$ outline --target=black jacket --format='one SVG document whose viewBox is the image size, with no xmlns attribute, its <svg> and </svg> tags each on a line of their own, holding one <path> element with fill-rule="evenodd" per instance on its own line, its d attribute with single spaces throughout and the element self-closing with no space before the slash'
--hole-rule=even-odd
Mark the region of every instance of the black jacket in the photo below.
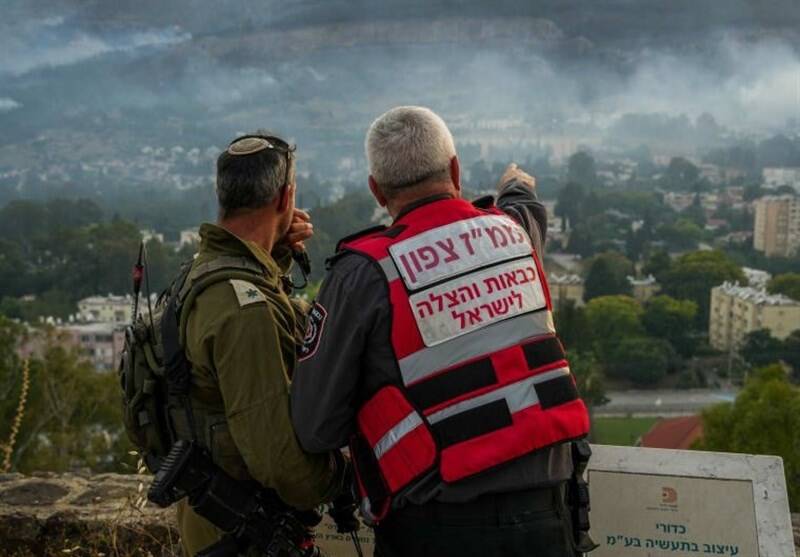
<svg viewBox="0 0 800 557">
<path fill-rule="evenodd" d="M 307 334 L 307 357 L 298 364 L 291 388 L 292 421 L 301 444 L 308 452 L 320 453 L 345 446 L 355 430 L 355 417 L 360 406 L 377 387 L 389 383 L 397 372 L 391 342 L 391 310 L 385 278 L 373 263 L 359 254 L 348 253 L 338 256 L 324 281 L 316 301 L 326 315 L 317 328 Z M 550 485 L 568 479 L 572 471 L 569 444 L 522 457 L 490 472 L 452 484 L 444 484 L 435 476 L 419 484 L 398 503 L 421 504 L 433 499 L 444 502 L 464 502 L 486 493 L 506 492 Z M 512 182 L 502 188 L 496 200 L 497 207 L 519 222 L 528 232 L 538 253 L 542 256 L 547 222 L 546 211 L 533 190 L 524 184 Z"/>
</svg>

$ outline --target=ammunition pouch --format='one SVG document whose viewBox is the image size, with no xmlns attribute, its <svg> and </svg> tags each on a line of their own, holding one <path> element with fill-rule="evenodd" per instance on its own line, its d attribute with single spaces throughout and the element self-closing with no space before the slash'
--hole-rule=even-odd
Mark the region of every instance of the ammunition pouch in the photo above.
<svg viewBox="0 0 800 557">
<path fill-rule="evenodd" d="M 253 548 L 267 557 L 312 557 L 320 554 L 314 545 L 311 530 L 321 519 L 319 514 L 311 511 L 298 512 L 284 504 L 272 490 L 234 479 L 212 461 L 207 452 L 191 442 L 179 440 L 163 460 L 148 493 L 148 499 L 161 507 L 166 507 L 185 497 L 195 512 L 226 533 L 222 539 L 197 555 L 204 557 L 232 557 Z"/>
<path fill-rule="evenodd" d="M 591 454 L 591 447 L 585 439 L 572 442 L 573 474 L 567 485 L 567 503 L 570 510 L 576 551 L 578 556 L 591 551 L 598 547 L 589 535 L 590 525 L 589 515 L 590 511 L 590 501 L 589 488 L 584 476 Z"/>
</svg>

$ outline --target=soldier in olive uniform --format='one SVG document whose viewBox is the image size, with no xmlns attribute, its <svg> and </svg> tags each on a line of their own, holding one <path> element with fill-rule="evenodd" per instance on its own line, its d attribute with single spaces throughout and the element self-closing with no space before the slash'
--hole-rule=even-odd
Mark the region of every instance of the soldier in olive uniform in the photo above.
<svg viewBox="0 0 800 557">
<path fill-rule="evenodd" d="M 296 344 L 304 329 L 302 309 L 287 296 L 282 280 L 291 262 L 291 249 L 299 249 L 313 231 L 308 215 L 294 208 L 295 186 L 292 149 L 280 139 L 266 136 L 248 136 L 233 142 L 217 162 L 217 192 L 220 216 L 218 224 L 205 224 L 200 228 L 201 245 L 183 290 L 200 291 L 196 296 L 189 296 L 181 314 L 180 333 L 192 369 L 190 398 L 194 428 L 210 450 L 213 460 L 235 478 L 274 489 L 285 504 L 305 510 L 335 497 L 342 488 L 344 466 L 339 453 L 308 454 L 298 444 L 289 416 L 289 384 L 296 362 Z M 178 521 L 184 551 L 191 556 L 220 539 L 222 532 L 194 512 L 184 499 L 178 506 Z M 197 287 L 206 280 L 206 288 Z"/>
</svg>

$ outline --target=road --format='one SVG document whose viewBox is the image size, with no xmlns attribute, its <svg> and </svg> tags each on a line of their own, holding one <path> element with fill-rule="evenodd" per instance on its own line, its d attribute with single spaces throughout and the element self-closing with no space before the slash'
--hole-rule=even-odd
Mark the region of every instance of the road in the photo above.
<svg viewBox="0 0 800 557">
<path fill-rule="evenodd" d="M 594 408 L 594 415 L 600 417 L 613 417 L 630 415 L 643 417 L 650 416 L 671 416 L 692 415 L 711 405 L 723 402 L 732 402 L 737 394 L 737 390 L 723 389 L 716 390 L 706 389 L 693 389 L 691 390 L 636 390 L 607 392 L 606 396 L 610 399 L 609 404 Z"/>
</svg>

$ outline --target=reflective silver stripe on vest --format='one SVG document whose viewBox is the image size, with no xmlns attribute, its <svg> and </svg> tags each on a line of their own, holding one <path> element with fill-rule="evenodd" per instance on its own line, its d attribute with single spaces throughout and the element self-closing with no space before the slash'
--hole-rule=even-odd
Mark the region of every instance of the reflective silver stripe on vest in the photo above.
<svg viewBox="0 0 800 557">
<path fill-rule="evenodd" d="M 378 263 L 385 275 L 387 282 L 391 282 L 395 280 L 399 279 L 399 273 L 395 264 L 391 257 L 387 256 L 379 260 Z"/>
<path fill-rule="evenodd" d="M 429 423 L 434 424 L 455 415 L 505 398 L 510 413 L 514 413 L 537 404 L 539 400 L 535 389 L 535 385 L 570 373 L 569 367 L 565 366 L 517 382 L 480 396 L 457 403 L 432 414 L 428 418 Z"/>
<path fill-rule="evenodd" d="M 400 441 L 406 435 L 422 424 L 422 419 L 416 411 L 412 411 L 407 416 L 391 429 L 374 445 L 373 449 L 375 456 L 378 460 Z"/>
<path fill-rule="evenodd" d="M 541 311 L 521 315 L 489 326 L 434 346 L 425 348 L 398 361 L 404 384 L 408 385 L 461 362 L 507 348 L 536 337 L 555 333 L 551 311 Z"/>
</svg>

